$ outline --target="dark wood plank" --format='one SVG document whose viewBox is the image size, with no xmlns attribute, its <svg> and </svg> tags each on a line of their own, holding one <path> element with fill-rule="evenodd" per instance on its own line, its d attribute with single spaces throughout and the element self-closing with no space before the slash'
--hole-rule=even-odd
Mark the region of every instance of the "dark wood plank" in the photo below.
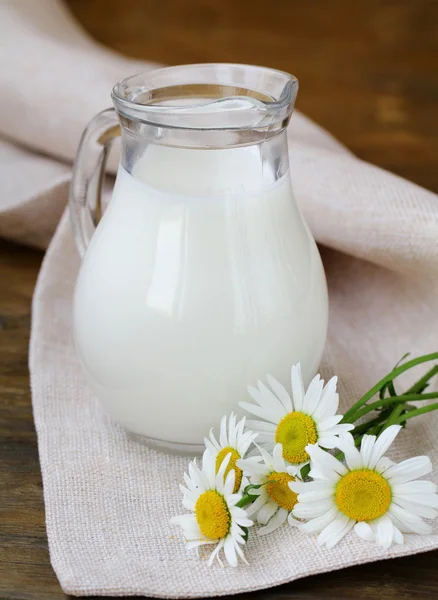
<svg viewBox="0 0 438 600">
<path fill-rule="evenodd" d="M 326 127 L 360 156 L 438 192 L 438 3 L 434 0 L 355 0 L 313 0 L 307 3 L 293 0 L 277 0 L 268 4 L 259 0 L 125 0 L 118 2 L 103 0 L 67 0 L 76 17 L 98 40 L 128 55 L 169 64 L 215 61 L 245 62 L 263 64 L 293 72 L 301 79 L 298 108 Z M 40 600 L 65 598 L 50 566 L 45 532 L 42 486 L 30 399 L 27 358 L 32 292 L 42 256 L 39 252 L 0 241 L 0 549 L 0 598 L 11 600 Z M 438 594 L 438 551 L 426 554 L 354 568 L 307 579 L 252 595 L 256 599 L 292 598 L 299 600 L 342 599 L 373 600 L 434 599 Z"/>
</svg>

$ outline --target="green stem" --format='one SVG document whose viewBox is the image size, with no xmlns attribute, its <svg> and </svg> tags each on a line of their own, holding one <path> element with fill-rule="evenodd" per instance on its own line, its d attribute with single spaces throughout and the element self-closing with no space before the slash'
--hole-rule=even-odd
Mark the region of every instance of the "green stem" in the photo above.
<svg viewBox="0 0 438 600">
<path fill-rule="evenodd" d="M 412 386 L 405 393 L 407 394 L 420 392 L 424 390 L 426 384 L 434 375 L 438 374 L 438 365 L 435 365 L 421 378 Z"/>
<path fill-rule="evenodd" d="M 395 421 L 395 424 L 403 423 L 409 419 L 413 418 L 422 414 L 428 413 L 438 409 L 438 403 L 434 403 L 423 407 L 411 410 L 407 413 L 398 417 Z"/>
<path fill-rule="evenodd" d="M 305 480 L 308 475 L 310 471 L 310 463 L 309 463 L 302 467 L 300 471 L 300 475 L 302 480 Z"/>
<path fill-rule="evenodd" d="M 380 412 L 380 414 L 375 418 L 355 427 L 354 434 L 366 433 L 370 428 L 378 424 L 383 423 L 388 417 L 391 411 L 385 410 Z"/>
<path fill-rule="evenodd" d="M 258 496 L 247 494 L 246 494 L 237 502 L 235 506 L 240 507 L 242 508 L 251 503 L 254 502 L 254 501 Z"/>
<path fill-rule="evenodd" d="M 392 371 L 381 380 L 374 386 L 351 407 L 345 414 L 342 422 L 346 423 L 351 422 L 351 416 L 353 415 L 377 393 L 378 393 L 383 386 L 404 372 L 413 367 L 422 363 L 438 359 L 438 352 L 418 357 L 401 365 Z"/>
<path fill-rule="evenodd" d="M 390 426 L 397 423 L 397 418 L 405 411 L 406 407 L 406 403 L 400 403 L 393 409 L 388 419 L 384 425 L 382 429 L 382 431 L 389 427 Z"/>
<path fill-rule="evenodd" d="M 377 408 L 386 407 L 393 405 L 418 400 L 429 400 L 438 398 L 438 392 L 432 392 L 434 393 L 418 394 L 406 394 L 394 397 L 392 396 L 383 400 L 380 399 L 373 403 L 363 407 L 352 415 L 348 422 L 353 423 L 370 412 L 377 409 Z M 347 422 L 345 414 L 342 422 Z"/>
</svg>

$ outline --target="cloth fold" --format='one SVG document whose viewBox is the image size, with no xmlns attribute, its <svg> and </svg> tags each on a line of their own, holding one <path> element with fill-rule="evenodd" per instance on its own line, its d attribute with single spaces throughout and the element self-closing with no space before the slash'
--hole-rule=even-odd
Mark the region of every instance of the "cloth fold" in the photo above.
<svg viewBox="0 0 438 600">
<path fill-rule="evenodd" d="M 186 552 L 177 532 L 169 524 L 170 517 L 181 512 L 180 483 L 188 460 L 155 452 L 132 441 L 106 415 L 86 385 L 71 343 L 71 301 L 80 262 L 69 227 L 68 214 L 64 214 L 47 251 L 34 295 L 30 358 L 32 397 L 43 478 L 48 538 L 52 564 L 65 592 L 76 595 L 143 595 L 167 598 L 213 596 L 265 588 L 301 577 L 356 564 L 438 548 L 438 528 L 429 536 L 407 536 L 406 544 L 385 551 L 349 535 L 335 550 L 326 551 L 310 538 L 285 525 L 263 540 L 251 534 L 247 554 L 251 565 L 235 569 L 207 568 L 205 562 Z M 343 410 L 390 369 L 407 350 L 414 355 L 436 350 L 438 318 L 438 196 L 380 169 L 360 161 L 322 129 L 298 113 L 293 117 L 289 132 L 292 179 L 299 205 L 320 247 L 328 280 L 330 299 L 329 335 L 321 373 L 327 377 L 336 372 L 340 379 L 341 406 Z M 82 129 L 95 114 L 110 105 L 110 89 L 120 79 L 154 65 L 129 60 L 96 44 L 80 30 L 63 5 L 55 0 L 16 0 L 3 3 L 1 34 L 4 49 L 1 68 L 0 155 L 0 236 L 45 248 L 66 206 L 71 166 Z M 414 454 L 428 454 L 438 465 L 437 413 L 413 421 L 400 435 L 391 458 L 399 460 Z M 437 467 L 432 477 L 438 481 Z"/>
</svg>

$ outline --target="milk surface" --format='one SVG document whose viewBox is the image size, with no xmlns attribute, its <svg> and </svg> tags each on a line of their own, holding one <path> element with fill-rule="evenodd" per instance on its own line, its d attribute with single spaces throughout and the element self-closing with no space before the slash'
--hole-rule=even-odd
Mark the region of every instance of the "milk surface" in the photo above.
<svg viewBox="0 0 438 600">
<path fill-rule="evenodd" d="M 269 373 L 290 387 L 290 366 L 300 359 L 307 380 L 317 370 L 323 349 L 327 324 L 327 300 L 325 280 L 318 251 L 295 205 L 288 174 L 266 187 L 269 174 L 257 146 L 220 150 L 199 150 L 150 146 L 134 166 L 132 175 L 120 166 L 112 200 L 90 243 L 78 278 L 74 304 L 74 333 L 76 346 L 91 386 L 114 418 L 130 431 L 159 440 L 183 444 L 201 444 L 210 427 L 218 427 L 222 415 L 238 409 L 238 402 L 249 398 L 246 387 Z"/>
</svg>

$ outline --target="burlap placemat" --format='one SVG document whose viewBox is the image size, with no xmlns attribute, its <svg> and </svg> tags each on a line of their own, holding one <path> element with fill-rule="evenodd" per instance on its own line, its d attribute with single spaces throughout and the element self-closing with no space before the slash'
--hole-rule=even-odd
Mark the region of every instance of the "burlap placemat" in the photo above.
<svg viewBox="0 0 438 600">
<path fill-rule="evenodd" d="M 65 214 L 47 253 L 34 297 L 30 364 L 33 401 L 43 478 L 51 561 L 64 590 L 75 595 L 141 595 L 161 597 L 200 597 L 242 592 L 272 586 L 301 577 L 366 562 L 438 548 L 438 530 L 431 536 L 406 536 L 406 544 L 385 551 L 360 540 L 352 533 L 332 551 L 321 549 L 314 539 L 286 525 L 269 537 L 250 536 L 247 553 L 251 565 L 235 569 L 212 566 L 185 551 L 179 532 L 168 523 L 171 516 L 182 513 L 179 488 L 188 459 L 167 456 L 132 442 L 105 414 L 86 386 L 71 343 L 71 299 L 79 262 Z M 314 230 L 323 230 L 329 242 L 386 265 L 386 269 L 333 250 L 322 249 L 331 302 L 329 337 L 322 374 L 338 373 L 343 409 L 388 370 L 405 351 L 426 352 L 436 347 L 437 315 L 437 294 L 432 279 L 436 271 L 437 255 L 430 233 L 438 231 L 436 202 L 432 195 L 409 183 L 360 162 L 348 155 L 319 149 L 303 142 L 295 154 L 293 176 Z M 438 465 L 436 413 L 411 422 L 407 430 L 401 433 L 392 456 L 398 460 L 416 454 L 429 454 Z"/>
</svg>

